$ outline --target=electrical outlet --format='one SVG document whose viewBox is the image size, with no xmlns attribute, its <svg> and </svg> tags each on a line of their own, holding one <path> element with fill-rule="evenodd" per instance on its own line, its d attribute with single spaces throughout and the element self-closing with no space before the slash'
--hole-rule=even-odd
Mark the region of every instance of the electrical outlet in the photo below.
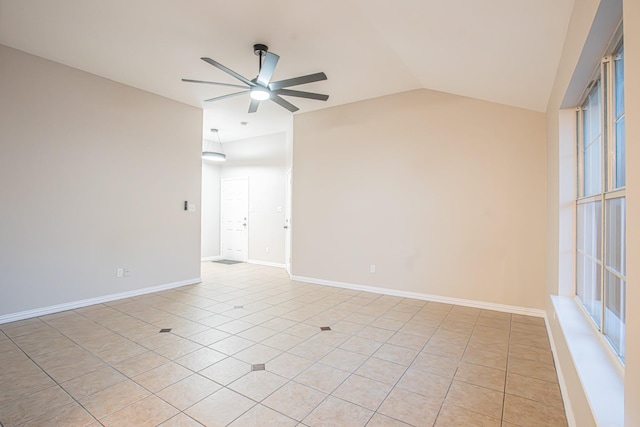
<svg viewBox="0 0 640 427">
<path fill-rule="evenodd" d="M 124 277 L 124 269 L 122 268 L 117 268 L 116 277 L 117 277 L 119 278 Z"/>
<path fill-rule="evenodd" d="M 370 273 L 375 273 L 376 271 L 376 266 L 372 264 L 371 266 L 370 264 Z"/>
<path fill-rule="evenodd" d="M 124 269 L 124 277 L 129 277 L 130 274 L 130 270 L 128 269 Z"/>
<path fill-rule="evenodd" d="M 268 253 L 270 252 L 270 247 L 268 246 L 266 246 L 265 252 Z"/>
</svg>

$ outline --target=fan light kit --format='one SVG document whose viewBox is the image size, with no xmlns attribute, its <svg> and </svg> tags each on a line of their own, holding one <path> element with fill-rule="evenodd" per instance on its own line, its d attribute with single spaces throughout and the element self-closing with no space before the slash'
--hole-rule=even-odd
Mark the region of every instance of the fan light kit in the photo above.
<svg viewBox="0 0 640 427">
<path fill-rule="evenodd" d="M 322 72 L 307 75 L 294 78 L 271 82 L 272 77 L 279 59 L 278 55 L 268 52 L 268 47 L 263 44 L 254 44 L 254 52 L 259 58 L 259 73 L 254 79 L 250 80 L 208 57 L 201 57 L 202 60 L 219 69 L 243 83 L 245 86 L 234 84 L 188 79 L 181 79 L 185 82 L 206 84 L 245 89 L 245 90 L 204 100 L 204 102 L 216 101 L 249 93 L 251 100 L 248 111 L 250 113 L 256 112 L 261 101 L 270 100 L 291 112 L 299 111 L 297 107 L 286 100 L 281 96 L 290 96 L 325 101 L 329 98 L 329 95 L 286 89 L 290 87 L 324 80 L 328 77 Z"/>
<path fill-rule="evenodd" d="M 270 95 L 268 91 L 264 89 L 255 87 L 257 88 L 252 88 L 250 92 L 250 97 L 255 100 L 261 101 L 266 100 L 270 98 Z"/>
</svg>

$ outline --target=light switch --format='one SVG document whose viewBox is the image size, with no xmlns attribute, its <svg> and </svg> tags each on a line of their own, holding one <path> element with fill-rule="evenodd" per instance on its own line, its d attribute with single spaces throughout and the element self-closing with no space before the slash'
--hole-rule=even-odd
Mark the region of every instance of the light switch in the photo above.
<svg viewBox="0 0 640 427">
<path fill-rule="evenodd" d="M 195 212 L 196 210 L 196 204 L 194 203 L 188 203 L 188 211 L 191 212 Z"/>
<path fill-rule="evenodd" d="M 278 206 L 277 208 L 277 212 L 280 213 L 282 213 L 283 210 L 281 206 Z"/>
</svg>

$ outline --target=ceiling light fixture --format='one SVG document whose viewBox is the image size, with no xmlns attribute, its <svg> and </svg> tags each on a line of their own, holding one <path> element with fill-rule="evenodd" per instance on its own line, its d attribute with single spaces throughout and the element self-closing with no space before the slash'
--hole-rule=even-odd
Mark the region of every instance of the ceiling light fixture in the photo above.
<svg viewBox="0 0 640 427">
<path fill-rule="evenodd" d="M 250 97 L 255 100 L 261 101 L 266 100 L 270 98 L 270 94 L 268 90 L 264 88 L 260 87 L 253 87 L 250 92 Z"/>
<path fill-rule="evenodd" d="M 212 134 L 212 138 L 211 142 L 215 142 L 215 138 L 214 135 L 218 137 L 218 143 L 220 146 L 220 152 L 214 151 L 206 150 L 207 140 L 205 140 L 205 149 L 202 153 L 202 159 L 209 160 L 218 162 L 222 162 L 226 161 L 226 156 L 223 151 L 222 143 L 219 136 L 218 129 L 212 128 L 211 130 Z"/>
</svg>

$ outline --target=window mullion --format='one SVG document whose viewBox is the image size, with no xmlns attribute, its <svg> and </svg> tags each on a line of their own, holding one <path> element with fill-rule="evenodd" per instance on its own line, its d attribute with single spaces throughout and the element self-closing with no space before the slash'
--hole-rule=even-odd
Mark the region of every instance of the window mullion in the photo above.
<svg viewBox="0 0 640 427">
<path fill-rule="evenodd" d="M 584 121 L 583 116 L 584 112 L 583 108 L 578 107 L 576 110 L 576 123 L 577 127 L 576 132 L 577 138 L 577 142 L 576 146 L 577 150 L 577 157 L 578 161 L 577 170 L 578 174 L 577 187 L 577 192 L 578 198 L 584 197 L 584 151 L 583 147 L 584 137 L 584 128 L 583 130 Z"/>
<path fill-rule="evenodd" d="M 606 246 L 605 231 L 606 223 L 605 194 L 609 188 L 610 183 L 609 174 L 610 166 L 608 153 L 610 125 L 608 126 L 607 121 L 611 105 L 609 101 L 610 99 L 610 57 L 604 57 L 601 63 L 601 85 L 600 89 L 601 93 L 602 107 L 600 116 L 601 128 L 601 152 L 602 156 L 601 173 L 601 187 L 602 191 L 600 197 L 601 220 L 600 237 L 601 241 L 600 254 L 601 263 L 600 276 L 600 297 L 601 315 L 600 330 L 603 334 L 606 329 L 605 325 L 606 293 L 605 295 L 606 264 Z"/>
</svg>

